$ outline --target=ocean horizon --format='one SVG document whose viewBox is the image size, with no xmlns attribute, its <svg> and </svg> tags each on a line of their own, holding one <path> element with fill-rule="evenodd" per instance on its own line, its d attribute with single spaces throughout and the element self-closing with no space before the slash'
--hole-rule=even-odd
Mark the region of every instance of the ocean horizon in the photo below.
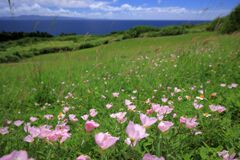
<svg viewBox="0 0 240 160">
<path fill-rule="evenodd" d="M 49 20 L 21 20 L 16 19 L 12 20 L 0 20 L 0 31 L 11 32 L 34 32 L 38 31 L 42 32 L 46 32 L 53 35 L 66 34 L 70 34 L 72 33 L 82 35 L 86 34 L 103 35 L 113 32 L 126 30 L 133 27 L 143 25 L 148 26 L 161 27 L 177 25 L 190 24 L 194 24 L 192 25 L 199 24 L 208 22 L 210 21 L 194 20 L 91 20 L 87 19 L 75 20 L 55 20 L 57 19 Z"/>
</svg>

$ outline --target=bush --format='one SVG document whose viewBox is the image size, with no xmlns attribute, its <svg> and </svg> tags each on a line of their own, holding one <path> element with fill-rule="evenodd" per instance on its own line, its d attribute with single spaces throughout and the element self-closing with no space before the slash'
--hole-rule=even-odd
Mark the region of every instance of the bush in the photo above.
<svg viewBox="0 0 240 160">
<path fill-rule="evenodd" d="M 184 25 L 180 26 L 174 26 L 159 28 L 147 26 L 141 26 L 135 27 L 125 32 L 123 39 L 135 38 L 140 37 L 154 37 L 163 36 L 174 35 L 178 35 L 182 34 L 187 33 L 186 28 L 190 28 L 193 26 L 191 25 Z"/>
<path fill-rule="evenodd" d="M 27 37 L 37 37 L 48 38 L 53 36 L 51 35 L 46 32 L 42 32 L 36 31 L 38 32 L 32 32 L 28 33 L 22 32 L 0 32 L 0 42 L 12 40 L 16 40 Z"/>
<path fill-rule="evenodd" d="M 220 27 L 224 21 L 224 18 L 221 18 L 219 17 L 217 18 L 209 24 L 209 26 L 205 29 L 208 31 L 212 31 L 219 30 Z"/>
<path fill-rule="evenodd" d="M 184 26 L 174 26 L 172 27 L 166 27 L 161 29 L 160 32 L 160 36 L 165 36 L 174 35 L 178 35 L 183 34 L 187 32 Z"/>
<path fill-rule="evenodd" d="M 4 58 L 6 58 L 6 62 L 18 62 L 20 59 L 21 58 L 15 55 L 8 55 Z"/>
<path fill-rule="evenodd" d="M 95 47 L 96 46 L 90 43 L 86 43 L 81 45 L 77 48 L 79 49 L 83 49 Z"/>
<path fill-rule="evenodd" d="M 230 13 L 230 15 L 226 17 L 225 22 L 224 20 L 222 27 L 221 25 L 220 32 L 223 33 L 231 33 L 235 31 L 240 30 L 240 5 L 238 5 L 234 10 L 234 11 Z"/>
<path fill-rule="evenodd" d="M 209 26 L 207 29 L 209 31 L 217 31 L 221 33 L 232 33 L 240 30 L 240 5 L 238 5 L 228 16 L 220 18 L 215 19 Z"/>
<path fill-rule="evenodd" d="M 142 34 L 148 32 L 154 31 L 158 31 L 159 29 L 159 28 L 148 26 L 138 26 L 133 28 L 132 28 L 125 32 L 123 38 L 124 39 L 132 38 L 136 38 L 138 37 Z"/>
</svg>

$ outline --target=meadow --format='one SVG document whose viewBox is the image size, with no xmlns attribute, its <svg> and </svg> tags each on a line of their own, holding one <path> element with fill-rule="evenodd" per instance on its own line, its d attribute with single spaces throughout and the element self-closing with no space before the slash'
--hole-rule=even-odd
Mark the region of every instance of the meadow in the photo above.
<svg viewBox="0 0 240 160">
<path fill-rule="evenodd" d="M 215 160 L 219 159 L 232 160 L 240 156 L 240 92 L 239 88 L 240 78 L 240 36 L 238 32 L 228 35 L 224 35 L 214 32 L 193 31 L 182 35 L 158 37 L 142 37 L 118 41 L 114 40 L 109 43 L 86 49 L 65 51 L 60 51 L 54 54 L 46 54 L 21 60 L 17 63 L 0 63 L 0 157 L 10 153 L 15 150 L 25 150 L 29 157 L 39 160 L 50 159 L 66 160 L 75 159 L 82 160 L 86 159 L 119 160 L 123 159 L 136 160 L 142 159 L 147 160 L 171 160 L 178 159 L 191 160 Z M 84 37 L 68 36 L 64 40 L 55 37 L 39 42 L 9 47 L 4 53 L 28 51 L 32 49 L 38 50 L 47 46 L 75 47 L 84 42 Z M 96 41 L 105 37 L 89 39 Z"/>
</svg>

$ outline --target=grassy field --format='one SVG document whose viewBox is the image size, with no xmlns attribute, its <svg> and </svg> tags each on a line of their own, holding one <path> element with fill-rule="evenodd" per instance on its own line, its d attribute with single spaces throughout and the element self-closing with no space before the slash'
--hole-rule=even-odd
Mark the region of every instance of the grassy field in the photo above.
<svg viewBox="0 0 240 160">
<path fill-rule="evenodd" d="M 11 41 L 7 41 L 0 44 L 0 63 L 7 62 L 17 62 L 21 60 L 22 59 L 28 58 L 39 55 L 59 52 L 62 51 L 67 51 L 78 50 L 86 48 L 89 48 L 109 43 L 116 40 L 119 36 L 111 35 L 113 36 L 103 36 L 83 35 L 85 36 L 79 35 L 81 36 L 73 35 L 75 36 L 70 35 L 68 36 L 60 36 L 49 38 L 24 38 L 19 40 Z"/>
<path fill-rule="evenodd" d="M 138 38 L 157 37 L 173 35 L 179 35 L 189 33 L 197 33 L 202 32 L 206 30 L 206 27 L 210 24 L 200 24 L 202 25 L 188 26 L 174 26 L 159 28 L 144 26 L 135 27 L 128 30 L 124 31 L 117 32 L 106 35 L 69 35 L 50 37 L 52 38 L 46 37 L 26 37 L 21 39 L 15 40 L 3 41 L 0 45 L 0 63 L 18 62 L 23 59 L 29 58 L 45 54 L 54 53 L 58 53 L 62 51 L 75 51 L 88 48 L 92 48 L 98 46 L 128 39 Z"/>
<path fill-rule="evenodd" d="M 0 64 L 0 128 L 7 127 L 9 133 L 0 135 L 0 157 L 15 150 L 26 150 L 30 157 L 37 159 L 75 159 L 80 155 L 87 155 L 93 159 L 131 159 L 139 160 L 147 153 L 170 160 L 175 159 L 213 160 L 222 158 L 217 153 L 224 150 L 240 155 L 240 92 L 238 84 L 240 83 L 240 34 L 222 35 L 212 32 L 202 32 L 200 33 L 191 33 L 182 35 L 151 38 L 142 38 L 130 39 L 98 46 L 93 48 L 42 55 L 23 60 L 17 63 Z M 172 112 L 168 114 L 152 113 L 148 112 L 148 117 L 157 117 L 158 121 L 145 131 L 150 135 L 140 140 L 135 146 L 129 146 L 124 141 L 129 136 L 125 131 L 130 121 L 141 125 L 140 113 L 146 114 L 147 110 L 152 108 L 155 104 L 172 108 Z M 53 140 L 44 138 L 35 137 L 33 142 L 24 142 L 25 137 L 30 134 L 23 130 L 30 121 L 30 117 L 35 117 L 39 119 L 31 123 L 31 126 L 51 125 L 53 130 L 56 125 L 65 123 L 70 128 L 67 139 L 61 144 L 58 139 Z M 104 151 L 96 144 L 94 136 L 101 132 L 106 132 L 119 139 L 115 144 Z M 87 119 L 96 121 L 100 126 L 89 132 L 85 131 L 85 122 L 80 116 L 88 114 L 90 109 L 96 109 L 98 114 Z M 82 43 L 82 39 L 65 41 L 61 43 L 56 38 L 47 43 L 51 46 L 65 46 L 74 47 Z M 191 118 L 195 117 L 198 125 L 189 128 L 179 122 L 181 116 Z M 16 46 L 6 49 L 6 53 L 11 50 L 28 50 L 32 47 L 39 49 L 46 44 L 37 43 L 23 47 Z M 120 112 L 126 112 L 126 122 L 120 123 L 109 115 Z M 170 121 L 175 124 L 166 132 L 159 129 L 158 124 L 164 121 Z M 220 113 L 211 111 L 208 105 L 219 105 L 224 106 L 226 110 Z M 125 100 L 129 100 L 137 107 L 132 111 L 130 106 L 125 104 Z M 76 115 L 79 121 L 69 120 L 70 113 Z M 18 127 L 13 123 L 17 120 L 25 121 Z M 48 114 L 54 115 L 50 121 L 43 117 Z M 106 109 L 106 104 L 111 104 L 112 108 Z M 112 93 L 119 93 L 115 98 Z"/>
</svg>

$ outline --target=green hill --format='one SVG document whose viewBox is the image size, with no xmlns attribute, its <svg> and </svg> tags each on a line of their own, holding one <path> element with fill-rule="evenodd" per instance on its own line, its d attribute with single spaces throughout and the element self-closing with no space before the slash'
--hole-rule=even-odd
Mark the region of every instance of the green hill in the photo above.
<svg viewBox="0 0 240 160">
<path fill-rule="evenodd" d="M 234 84 L 240 84 L 240 38 L 239 33 L 228 35 L 223 35 L 212 32 L 198 32 L 174 36 L 136 38 L 119 41 L 113 39 L 107 39 L 110 43 L 92 48 L 69 51 L 60 51 L 56 54 L 48 54 L 25 59 L 17 63 L 0 64 L 0 126 L 9 126 L 9 134 L 0 135 L 0 157 L 14 150 L 27 150 L 30 156 L 37 159 L 74 159 L 81 154 L 85 154 L 94 159 L 141 159 L 146 152 L 170 159 L 218 159 L 217 152 L 225 149 L 235 153 L 239 152 L 240 121 L 239 116 L 240 105 L 239 100 L 240 96 L 239 85 L 236 89 Z M 146 130 L 149 136 L 138 142 L 137 146 L 132 148 L 126 145 L 124 141 L 127 136 L 125 130 L 129 120 L 141 124 L 138 111 L 144 113 L 152 106 L 144 102 L 149 99 L 154 103 L 172 106 L 177 117 L 173 119 L 172 112 L 163 119 L 174 122 L 174 126 L 166 133 L 161 133 L 156 124 Z M 70 128 L 71 137 L 62 144 L 37 138 L 32 143 L 28 143 L 23 140 L 27 133 L 23 131 L 23 126 L 17 127 L 12 124 L 8 125 L 6 120 L 22 120 L 27 123 L 32 115 L 40 120 L 31 123 L 34 127 L 46 124 L 56 126 L 58 117 L 64 106 L 70 106 L 70 111 L 65 113 L 67 118 L 69 114 L 75 114 L 80 121 L 67 123 Z M 49 46 L 62 47 L 78 47 L 82 41 L 91 42 L 105 41 L 104 37 L 97 38 L 93 37 L 70 36 L 62 38 L 55 38 L 39 42 L 34 42 L 30 45 L 26 44 L 22 47 L 13 45 L 5 50 L 18 51 L 28 51 L 32 48 L 45 48 Z M 94 140 L 94 135 L 100 132 L 108 132 L 112 135 L 120 137 L 119 141 L 112 147 L 102 152 Z M 85 121 L 81 119 L 81 115 L 88 114 L 90 108 L 95 108 L 99 114 L 92 119 L 101 125 L 90 133 L 86 133 L 84 127 Z M 188 129 L 178 122 L 181 116 L 196 117 L 199 124 L 195 129 Z M 114 119 L 110 118 L 110 114 L 122 111 L 127 112 L 127 122 L 120 124 Z M 222 113 L 212 112 L 208 107 L 212 104 L 225 106 L 226 111 Z M 124 103 L 125 99 L 130 99 L 136 107 L 136 112 L 128 111 Z M 194 100 L 203 94 L 206 99 L 197 101 L 204 106 L 197 111 L 193 106 Z M 55 115 L 53 120 L 47 120 L 42 117 L 47 114 Z M 108 111 L 105 106 L 110 102 L 114 106 Z M 169 105 L 160 100 L 164 97 L 168 97 Z M 118 98 L 111 96 L 115 91 L 120 93 Z M 198 131 L 203 133 L 199 135 L 194 135 Z M 220 84 L 226 84 L 226 87 L 221 87 Z M 174 92 L 179 88 L 181 92 Z M 206 118 L 207 113 L 212 115 Z"/>
</svg>

